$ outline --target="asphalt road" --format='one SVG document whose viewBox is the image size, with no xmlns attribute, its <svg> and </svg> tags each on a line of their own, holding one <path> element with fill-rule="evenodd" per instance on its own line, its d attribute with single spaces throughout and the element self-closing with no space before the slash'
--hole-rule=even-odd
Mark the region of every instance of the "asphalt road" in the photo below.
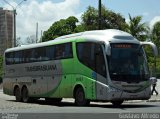
<svg viewBox="0 0 160 119">
<path fill-rule="evenodd" d="M 121 107 L 117 108 L 113 107 L 111 103 L 91 103 L 91 105 L 87 107 L 76 107 L 74 104 L 74 100 L 70 99 L 65 99 L 59 104 L 48 104 L 42 99 L 37 101 L 33 103 L 26 103 L 16 102 L 14 97 L 12 96 L 8 96 L 3 94 L 2 90 L 0 90 L 0 114 L 1 112 L 0 118 L 5 119 L 10 119 L 14 117 L 15 119 L 19 119 L 23 118 L 26 119 L 31 118 L 35 118 L 40 119 L 38 118 L 44 119 L 42 118 L 48 119 L 52 118 L 53 119 L 53 117 L 56 119 L 71 119 L 76 117 L 76 119 L 86 119 L 84 118 L 91 119 L 99 119 L 109 117 L 111 116 L 112 119 L 117 118 L 126 118 L 126 116 L 132 118 L 134 118 L 129 116 L 137 116 L 140 118 L 144 117 L 146 118 L 144 119 L 149 119 L 154 116 L 157 118 L 160 118 L 160 103 L 158 102 L 137 101 L 125 102 Z M 123 115 L 125 114 L 135 114 L 133 115 Z M 144 115 L 147 113 L 152 114 L 150 115 Z M 153 114 L 155 114 L 155 115 L 151 115 Z M 147 116 L 149 117 L 145 117 L 146 116 Z"/>
</svg>

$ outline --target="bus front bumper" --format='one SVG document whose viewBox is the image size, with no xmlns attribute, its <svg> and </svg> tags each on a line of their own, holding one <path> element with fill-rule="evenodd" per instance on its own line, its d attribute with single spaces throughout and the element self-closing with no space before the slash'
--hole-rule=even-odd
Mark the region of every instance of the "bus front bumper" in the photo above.
<svg viewBox="0 0 160 119">
<path fill-rule="evenodd" d="M 133 93 L 126 91 L 120 90 L 112 88 L 110 88 L 110 92 L 109 92 L 107 97 L 109 98 L 107 99 L 111 101 L 116 100 L 146 100 L 150 99 L 151 95 L 151 90 L 149 87 L 143 90 L 144 91 L 136 92 L 131 92 Z"/>
</svg>

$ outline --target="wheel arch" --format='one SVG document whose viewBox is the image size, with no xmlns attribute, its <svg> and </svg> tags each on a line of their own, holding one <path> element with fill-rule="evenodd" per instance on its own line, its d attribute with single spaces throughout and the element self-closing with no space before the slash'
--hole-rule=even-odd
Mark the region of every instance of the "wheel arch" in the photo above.
<svg viewBox="0 0 160 119">
<path fill-rule="evenodd" d="M 20 88 L 20 87 L 17 83 L 14 87 L 13 94 L 15 96 L 16 87 L 17 88 L 21 89 Z M 21 90 L 20 91 L 21 93 Z"/>
<path fill-rule="evenodd" d="M 80 84 L 76 84 L 73 89 L 73 96 L 75 99 L 75 94 L 77 89 L 80 88 L 82 88 L 85 94 L 86 97 L 85 88 L 82 84 L 78 83 Z"/>
<path fill-rule="evenodd" d="M 21 92 L 22 92 L 24 88 L 27 88 L 28 92 L 29 91 L 27 85 L 22 85 Z"/>
</svg>

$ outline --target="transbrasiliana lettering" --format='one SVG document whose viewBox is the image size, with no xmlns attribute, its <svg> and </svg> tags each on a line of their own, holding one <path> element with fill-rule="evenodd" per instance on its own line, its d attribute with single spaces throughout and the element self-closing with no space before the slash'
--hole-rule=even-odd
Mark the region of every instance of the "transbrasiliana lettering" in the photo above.
<svg viewBox="0 0 160 119">
<path fill-rule="evenodd" d="M 56 65 L 43 65 L 41 66 L 37 66 L 25 67 L 25 68 L 27 72 L 40 71 L 46 71 L 53 70 L 57 70 L 57 69 Z"/>
</svg>

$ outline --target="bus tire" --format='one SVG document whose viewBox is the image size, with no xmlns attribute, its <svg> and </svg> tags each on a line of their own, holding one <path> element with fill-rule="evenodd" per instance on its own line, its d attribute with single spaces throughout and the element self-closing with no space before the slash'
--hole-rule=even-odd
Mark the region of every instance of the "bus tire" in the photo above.
<svg viewBox="0 0 160 119">
<path fill-rule="evenodd" d="M 29 102 L 30 100 L 28 93 L 28 90 L 26 86 L 25 85 L 22 89 L 22 101 L 25 103 Z"/>
<path fill-rule="evenodd" d="M 78 87 L 75 91 L 75 104 L 78 106 L 85 106 L 90 104 L 90 101 L 85 98 L 85 94 L 83 88 L 82 87 Z"/>
<path fill-rule="evenodd" d="M 118 101 L 111 101 L 112 105 L 115 107 L 120 107 L 124 101 L 122 100 Z"/>
<path fill-rule="evenodd" d="M 21 102 L 22 100 L 22 96 L 20 90 L 21 89 L 17 86 L 16 88 L 15 86 L 14 92 L 15 98 L 17 102 Z"/>
</svg>

